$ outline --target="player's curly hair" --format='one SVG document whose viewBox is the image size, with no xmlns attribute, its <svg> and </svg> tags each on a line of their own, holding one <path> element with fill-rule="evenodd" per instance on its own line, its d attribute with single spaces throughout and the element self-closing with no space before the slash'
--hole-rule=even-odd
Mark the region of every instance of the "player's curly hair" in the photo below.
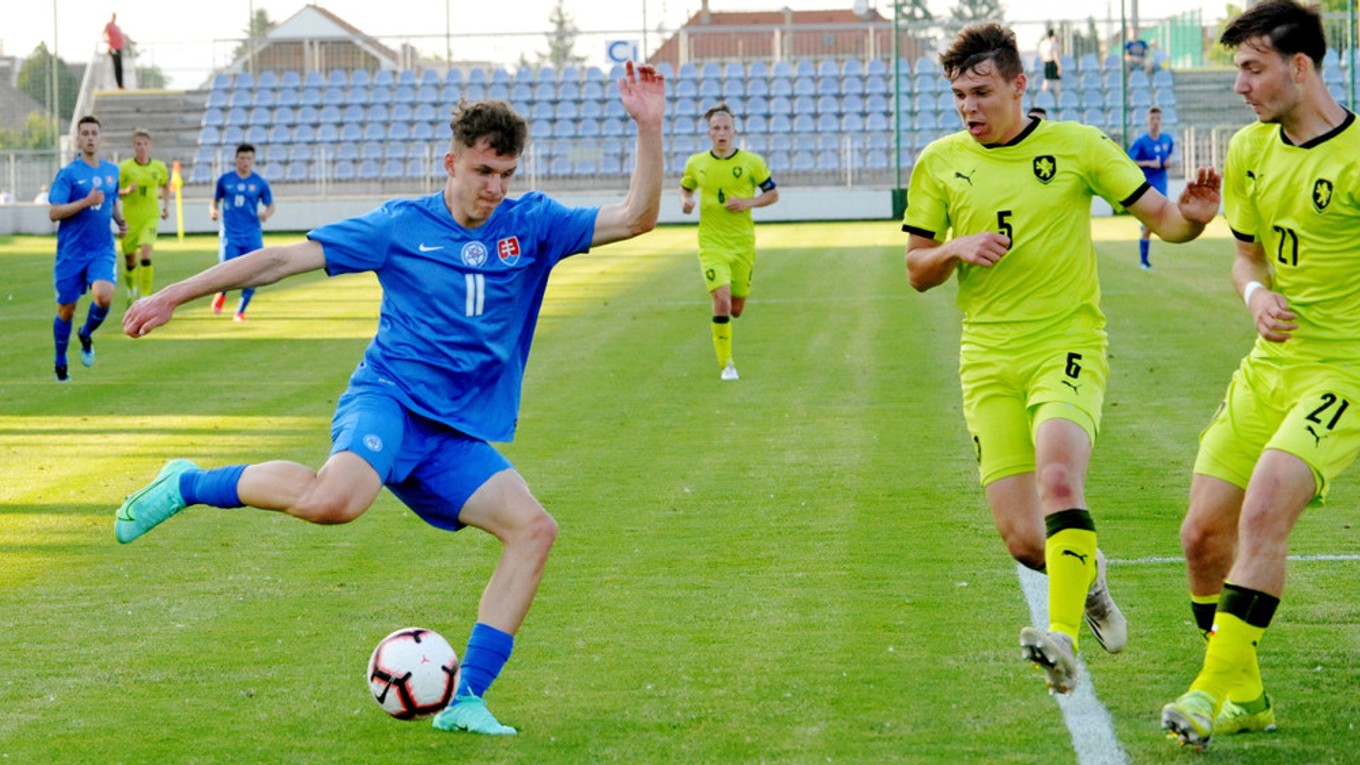
<svg viewBox="0 0 1360 765">
<path fill-rule="evenodd" d="M 1259 38 L 1265 39 L 1276 52 L 1286 58 L 1302 52 L 1313 60 L 1316 69 L 1321 69 L 1327 46 L 1322 20 L 1317 6 L 1306 6 L 1291 0 L 1265 0 L 1236 17 L 1226 27 L 1219 40 L 1221 44 L 1231 49 Z"/>
<path fill-rule="evenodd" d="M 947 80 L 953 80 L 989 61 L 1004 79 L 1011 80 L 1023 73 L 1023 66 L 1013 31 L 996 22 L 984 22 L 970 25 L 961 30 L 948 49 L 941 54 L 940 62 Z"/>
<path fill-rule="evenodd" d="M 519 156 L 522 152 L 528 137 L 527 123 L 507 102 L 495 100 L 486 100 L 469 103 L 465 100 L 460 100 L 450 124 L 455 144 L 467 147 L 475 146 L 481 139 L 486 139 L 493 150 L 504 156 Z"/>
</svg>

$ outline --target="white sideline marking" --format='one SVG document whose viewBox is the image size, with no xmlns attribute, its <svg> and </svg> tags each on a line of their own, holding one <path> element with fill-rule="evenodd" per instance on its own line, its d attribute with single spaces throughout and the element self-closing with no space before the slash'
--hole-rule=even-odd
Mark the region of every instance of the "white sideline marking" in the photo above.
<svg viewBox="0 0 1360 765">
<path fill-rule="evenodd" d="M 1078 676 L 1075 688 L 1070 694 L 1056 696 L 1072 741 L 1079 765 L 1126 765 L 1130 762 L 1115 733 L 1111 716 L 1097 697 L 1088 671 L 1081 659 L 1077 657 Z M 1017 574 L 1031 613 L 1031 624 L 1045 630 L 1049 622 L 1047 612 L 1047 577 L 1017 563 Z"/>
<path fill-rule="evenodd" d="M 1287 559 L 1291 562 L 1313 562 L 1317 561 L 1328 562 L 1360 561 L 1360 554 L 1309 554 L 1307 555 L 1290 555 Z M 1107 564 L 1122 565 L 1143 565 L 1180 564 L 1184 563 L 1184 557 L 1149 557 L 1134 559 L 1117 559 L 1111 558 L 1107 560 Z"/>
</svg>

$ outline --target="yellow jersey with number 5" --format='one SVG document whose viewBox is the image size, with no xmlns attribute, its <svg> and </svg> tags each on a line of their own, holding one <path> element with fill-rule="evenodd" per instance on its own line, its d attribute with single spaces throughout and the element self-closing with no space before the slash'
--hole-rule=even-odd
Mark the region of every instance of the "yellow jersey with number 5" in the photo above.
<svg viewBox="0 0 1360 765">
<path fill-rule="evenodd" d="M 923 150 L 912 172 L 903 227 L 907 232 L 939 241 L 993 230 L 1012 240 L 1007 254 L 989 268 L 960 262 L 957 269 L 959 306 L 963 314 L 963 341 L 986 347 L 1002 347 L 1019 340 L 1037 340 L 1056 333 L 1085 330 L 1103 333 L 1105 321 L 1099 307 L 1099 287 L 1090 224 L 1091 199 L 1098 195 L 1115 204 L 1130 206 L 1149 189 L 1142 172 L 1119 147 L 1096 128 L 1072 122 L 1035 121 L 1006 145 L 981 145 L 964 131 L 936 139 Z"/>
</svg>

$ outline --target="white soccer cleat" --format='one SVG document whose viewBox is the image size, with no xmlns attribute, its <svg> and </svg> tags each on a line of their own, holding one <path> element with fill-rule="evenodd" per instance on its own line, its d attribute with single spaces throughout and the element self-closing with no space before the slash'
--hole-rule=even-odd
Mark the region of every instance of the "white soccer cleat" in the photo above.
<svg viewBox="0 0 1360 765">
<path fill-rule="evenodd" d="M 733 362 L 730 359 L 722 370 L 720 376 L 721 380 L 726 381 L 735 381 L 740 379 L 738 372 Z"/>
<path fill-rule="evenodd" d="M 1044 633 L 1032 627 L 1026 627 L 1021 629 L 1020 638 L 1023 658 L 1045 672 L 1046 680 L 1050 694 L 1068 694 L 1074 687 L 1077 672 L 1072 640 L 1069 636 L 1056 632 Z"/>
<path fill-rule="evenodd" d="M 1087 594 L 1084 617 L 1087 624 L 1096 639 L 1108 653 L 1120 653 L 1127 646 L 1127 620 L 1109 593 L 1106 575 L 1106 560 L 1103 552 L 1096 550 L 1097 575 Z"/>
</svg>

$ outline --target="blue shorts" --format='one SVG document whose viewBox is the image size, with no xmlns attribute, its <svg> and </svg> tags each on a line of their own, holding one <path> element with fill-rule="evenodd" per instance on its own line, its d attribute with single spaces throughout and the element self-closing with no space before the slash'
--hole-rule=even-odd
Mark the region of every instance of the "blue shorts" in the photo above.
<svg viewBox="0 0 1360 765">
<path fill-rule="evenodd" d="M 358 455 L 375 469 L 387 487 L 423 520 L 436 527 L 456 531 L 464 526 L 458 519 L 463 506 L 476 490 L 494 475 L 514 466 L 488 443 L 411 412 L 398 400 L 379 389 L 351 386 L 339 399 L 332 425 L 332 454 L 348 451 Z"/>
<path fill-rule="evenodd" d="M 223 262 L 229 260 L 239 257 L 262 247 L 262 241 L 257 243 L 243 243 L 230 241 L 224 237 L 220 239 L 219 248 L 219 262 Z"/>
<path fill-rule="evenodd" d="M 116 284 L 116 253 L 112 248 L 91 258 L 57 258 L 54 267 L 54 282 L 57 304 L 76 303 L 95 281 L 106 281 Z"/>
</svg>

